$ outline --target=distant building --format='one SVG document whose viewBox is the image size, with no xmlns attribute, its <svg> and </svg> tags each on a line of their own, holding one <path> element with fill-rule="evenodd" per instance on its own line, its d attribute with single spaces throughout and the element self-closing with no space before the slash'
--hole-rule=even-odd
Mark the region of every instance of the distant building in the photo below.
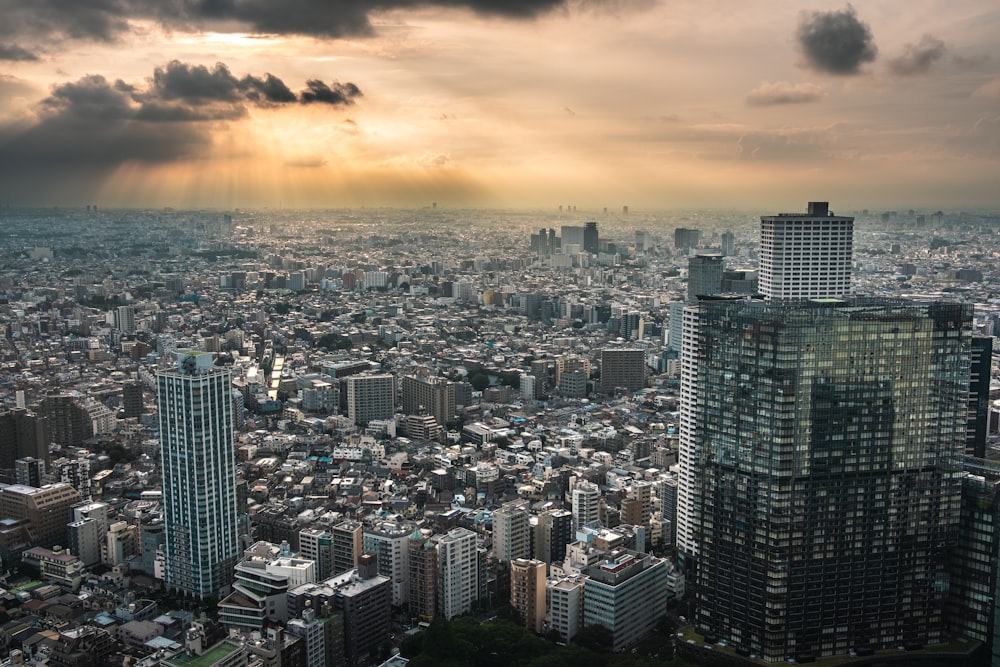
<svg viewBox="0 0 1000 667">
<path fill-rule="evenodd" d="M 375 374 L 371 375 L 351 375 L 346 378 L 346 384 L 348 416 L 353 423 L 360 425 L 364 425 L 373 420 L 388 420 L 394 418 L 396 390 L 395 376 L 388 374 Z"/>
<path fill-rule="evenodd" d="M 629 391 L 635 391 L 646 387 L 646 375 L 645 352 L 641 349 L 617 348 L 606 348 L 601 350 L 601 388 L 604 393 L 610 393 L 619 388 L 623 388 Z"/>
<path fill-rule="evenodd" d="M 477 601 L 481 599 L 485 583 L 484 563 L 479 562 L 484 559 L 485 551 L 481 552 L 476 534 L 466 528 L 455 528 L 447 533 L 437 538 L 438 564 L 438 605 L 443 616 L 447 619 L 470 612 Z"/>
<path fill-rule="evenodd" d="M 504 504 L 492 513 L 492 535 L 494 555 L 499 562 L 507 563 L 516 559 L 524 559 L 530 557 L 531 543 L 529 525 L 529 507 L 527 501 L 521 500 L 516 500 Z"/>
</svg>

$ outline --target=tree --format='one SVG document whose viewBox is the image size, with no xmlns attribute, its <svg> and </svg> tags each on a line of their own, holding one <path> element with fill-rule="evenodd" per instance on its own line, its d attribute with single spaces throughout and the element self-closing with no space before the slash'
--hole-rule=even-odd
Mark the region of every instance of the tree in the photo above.
<svg viewBox="0 0 1000 667">
<path fill-rule="evenodd" d="M 469 381 L 470 383 L 476 391 L 482 391 L 489 386 L 490 382 L 488 374 L 480 370 L 478 370 L 470 376 Z"/>
</svg>

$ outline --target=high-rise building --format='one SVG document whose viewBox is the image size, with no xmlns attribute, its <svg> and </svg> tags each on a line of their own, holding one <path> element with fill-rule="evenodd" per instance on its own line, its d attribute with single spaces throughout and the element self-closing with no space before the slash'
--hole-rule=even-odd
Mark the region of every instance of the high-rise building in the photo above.
<svg viewBox="0 0 1000 667">
<path fill-rule="evenodd" d="M 212 353 L 186 352 L 177 355 L 177 370 L 161 372 L 156 375 L 165 530 L 166 584 L 169 589 L 200 598 L 216 597 L 230 588 L 236 559 L 240 556 L 237 522 L 236 477 L 230 370 L 214 366 Z"/>
<path fill-rule="evenodd" d="M 505 503 L 492 513 L 492 534 L 494 554 L 498 561 L 506 563 L 516 559 L 529 557 L 531 546 L 530 542 L 529 511 L 528 502 L 523 500 L 516 500 Z"/>
<path fill-rule="evenodd" d="M 430 376 L 425 373 L 417 375 L 404 376 L 402 380 L 402 408 L 403 414 L 410 415 L 418 414 L 422 412 L 433 416 L 439 426 L 444 427 L 454 419 L 456 410 L 455 403 L 455 388 L 453 383 L 443 378 Z"/>
<path fill-rule="evenodd" d="M 355 424 L 362 425 L 374 420 L 385 420 L 392 419 L 395 413 L 395 376 L 388 374 L 374 374 L 372 375 L 353 375 L 346 378 L 347 402 L 348 416 Z"/>
<path fill-rule="evenodd" d="M 702 301 L 697 308 L 697 405 L 688 406 L 692 438 L 682 439 L 682 486 L 678 501 L 678 543 L 688 557 L 695 557 L 695 622 L 700 631 L 768 661 L 935 643 L 942 639 L 946 554 L 957 538 L 967 413 L 972 309 L 970 305 L 861 299 L 842 301 Z"/>
<path fill-rule="evenodd" d="M 381 521 L 370 527 L 365 528 L 363 534 L 363 549 L 365 554 L 373 554 L 377 560 L 378 574 L 391 578 L 392 586 L 392 604 L 396 607 L 402 607 L 408 603 L 409 579 L 409 548 L 410 536 L 415 528 L 415 524 L 408 521 Z"/>
<path fill-rule="evenodd" d="M 458 527 L 437 538 L 438 564 L 437 572 L 438 594 L 438 606 L 443 616 L 447 619 L 469 612 L 481 596 L 481 579 L 485 573 L 481 571 L 480 550 L 476 534 L 468 529 Z"/>
<path fill-rule="evenodd" d="M 363 552 L 363 526 L 359 521 L 347 520 L 333 526 L 331 530 L 332 548 L 332 564 L 334 577 L 358 566 L 359 559 Z"/>
<path fill-rule="evenodd" d="M 674 245 L 676 250 L 685 252 L 689 249 L 698 247 L 700 240 L 700 230 L 689 228 L 676 228 L 674 232 Z"/>
<path fill-rule="evenodd" d="M 761 218 L 759 291 L 766 299 L 801 299 L 838 298 L 850 292 L 853 244 L 853 217 L 836 216 L 831 213 L 827 202 L 809 202 L 807 212 L 803 214 L 785 213 Z"/>
<path fill-rule="evenodd" d="M 333 538 L 330 532 L 318 529 L 302 529 L 299 534 L 299 552 L 301 557 L 312 560 L 316 563 L 317 579 L 322 580 L 333 576 Z"/>
<path fill-rule="evenodd" d="M 585 481 L 578 481 L 572 492 L 571 502 L 574 531 L 578 531 L 582 528 L 598 521 L 598 508 L 601 495 L 599 487 L 595 484 Z"/>
<path fill-rule="evenodd" d="M 723 271 L 724 267 L 722 254 L 705 254 L 694 255 L 688 261 L 687 303 L 697 303 L 698 296 L 719 294 L 722 287 Z"/>
<path fill-rule="evenodd" d="M 511 561 L 511 582 L 510 599 L 512 608 L 517 611 L 522 619 L 526 628 L 537 633 L 542 633 L 546 612 L 546 563 L 542 561 L 519 558 Z"/>
<path fill-rule="evenodd" d="M 141 383 L 137 382 L 128 382 L 123 387 L 122 399 L 124 414 L 125 418 L 137 418 L 141 416 L 143 412 L 143 391 Z"/>
<path fill-rule="evenodd" d="M 408 554 L 409 606 L 410 612 L 422 620 L 429 621 L 436 615 L 438 586 L 438 552 L 435 541 L 423 535 L 419 530 L 415 530 L 409 537 Z"/>
<path fill-rule="evenodd" d="M 989 406 L 993 343 L 992 337 L 982 336 L 974 336 L 972 340 L 971 355 L 969 401 L 966 454 L 980 458 L 986 458 L 986 451 L 989 417 Z"/>
<path fill-rule="evenodd" d="M 0 415 L 0 472 L 6 479 L 0 481 L 13 482 L 15 462 L 18 458 L 33 457 L 42 461 L 45 468 L 49 462 L 49 442 L 50 438 L 49 419 L 42 415 L 37 415 L 23 408 L 16 408 Z"/>
<path fill-rule="evenodd" d="M 646 387 L 645 368 L 645 353 L 642 349 L 618 348 L 607 348 L 601 350 L 601 387 L 603 392 L 610 393 L 620 387 L 632 392 Z"/>
<path fill-rule="evenodd" d="M 600 246 L 599 235 L 596 221 L 585 222 L 583 234 L 583 251 L 593 254 L 598 254 Z"/>
<path fill-rule="evenodd" d="M 731 256 L 735 255 L 735 235 L 731 232 L 728 231 L 721 234 L 721 252 L 723 256 Z"/>
<path fill-rule="evenodd" d="M 534 558 L 549 563 L 560 561 L 565 557 L 566 547 L 574 538 L 573 527 L 573 513 L 564 509 L 550 509 L 538 514 L 538 521 L 535 527 L 534 552 Z"/>
</svg>

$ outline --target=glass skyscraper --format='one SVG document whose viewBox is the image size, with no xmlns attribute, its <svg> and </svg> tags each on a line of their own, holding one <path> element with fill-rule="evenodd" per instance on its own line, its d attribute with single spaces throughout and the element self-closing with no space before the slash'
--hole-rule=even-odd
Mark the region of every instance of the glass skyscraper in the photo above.
<svg viewBox="0 0 1000 667">
<path fill-rule="evenodd" d="M 166 548 L 166 584 L 169 589 L 200 598 L 215 597 L 228 591 L 238 553 L 237 512 L 233 415 L 230 370 L 213 366 L 213 354 L 198 352 L 178 353 L 178 370 L 158 373 L 157 382 Z"/>
<path fill-rule="evenodd" d="M 935 643 L 942 639 L 946 552 L 955 542 L 959 525 L 969 378 L 972 305 L 878 299 L 795 301 L 702 300 L 697 310 L 697 401 L 691 413 L 693 439 L 683 453 L 691 462 L 686 492 L 685 552 L 695 559 L 696 626 L 709 642 L 724 640 L 741 651 L 772 661 Z"/>
</svg>

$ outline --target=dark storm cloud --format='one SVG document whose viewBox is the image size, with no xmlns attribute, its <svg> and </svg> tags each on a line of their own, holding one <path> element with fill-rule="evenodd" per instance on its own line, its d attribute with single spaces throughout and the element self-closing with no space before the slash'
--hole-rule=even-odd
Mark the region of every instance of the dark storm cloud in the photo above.
<svg viewBox="0 0 1000 667">
<path fill-rule="evenodd" d="M 43 189 L 70 193 L 100 181 L 118 167 L 131 163 L 162 164 L 200 157 L 212 143 L 211 134 L 219 122 L 234 121 L 248 114 L 248 106 L 283 108 L 309 102 L 346 105 L 362 93 L 354 83 L 328 85 L 310 80 L 300 99 L 282 80 L 272 75 L 235 77 L 223 63 L 210 68 L 174 61 L 159 69 L 141 86 L 93 75 L 55 86 L 37 108 L 37 121 L 32 125 L 0 126 L 0 200 L 28 196 Z"/>
<path fill-rule="evenodd" d="M 906 44 L 901 55 L 889 60 L 888 65 L 890 72 L 899 76 L 910 76 L 922 74 L 926 74 L 934 63 L 942 59 L 946 51 L 946 46 L 944 42 L 926 33 L 917 44 Z"/>
<path fill-rule="evenodd" d="M 869 26 L 859 20 L 853 7 L 849 5 L 844 10 L 824 12 L 812 12 L 803 15 L 796 33 L 796 39 L 808 66 L 813 69 L 831 74 L 844 75 L 858 74 L 862 65 L 875 61 L 877 51 Z"/>
<path fill-rule="evenodd" d="M 371 15 L 386 10 L 432 6 L 463 8 L 482 14 L 527 19 L 566 5 L 569 0 L 282 0 L 167 0 L 160 2 L 141 0 L 0 0 L 0 15 L 4 19 L 0 27 L 0 37 L 30 35 L 44 39 L 86 38 L 110 41 L 127 30 L 129 19 L 151 19 L 168 28 L 196 28 L 231 29 L 236 23 L 257 33 L 296 34 L 332 37 L 372 34 Z"/>
<path fill-rule="evenodd" d="M 0 36 L 21 36 L 26 35 L 41 36 L 48 40 L 60 38 L 83 38 L 109 41 L 128 29 L 128 18 L 145 16 L 147 12 L 143 10 L 141 2 L 134 0 L 0 0 Z"/>
<path fill-rule="evenodd" d="M 342 84 L 334 81 L 332 87 L 319 80 L 310 80 L 306 82 L 308 88 L 300 93 L 301 103 L 322 103 L 334 105 L 342 105 L 353 104 L 354 98 L 363 95 L 357 86 L 352 83 Z"/>
<path fill-rule="evenodd" d="M 0 44 L 0 61 L 36 61 L 39 59 L 36 54 L 22 47 L 15 44 Z"/>
</svg>

